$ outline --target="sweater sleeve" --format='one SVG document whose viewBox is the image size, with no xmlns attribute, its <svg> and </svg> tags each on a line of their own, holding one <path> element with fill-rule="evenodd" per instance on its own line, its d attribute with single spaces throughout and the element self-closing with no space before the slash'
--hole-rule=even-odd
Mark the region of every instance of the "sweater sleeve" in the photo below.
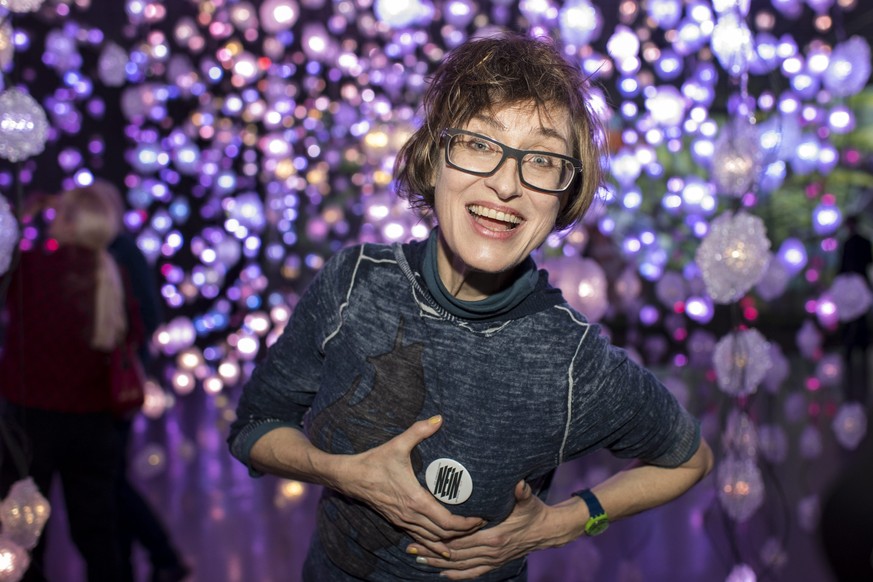
<svg viewBox="0 0 873 582">
<path fill-rule="evenodd" d="M 618 457 L 637 459 L 649 464 L 666 467 L 676 467 L 690 459 L 700 443 L 700 430 L 698 422 L 651 372 L 632 361 L 624 350 L 611 345 L 592 327 L 583 342 L 582 357 L 577 357 L 572 375 L 570 417 L 566 450 L 566 456 L 573 457 L 605 447 Z"/>
<path fill-rule="evenodd" d="M 317 394 L 321 379 L 324 355 L 323 344 L 341 325 L 341 310 L 354 256 L 353 249 L 345 249 L 330 259 L 316 276 L 295 307 L 289 322 L 279 339 L 270 347 L 264 360 L 257 365 L 251 377 L 245 385 L 238 404 L 236 419 L 231 425 L 228 440 L 231 453 L 248 467 L 252 475 L 257 475 L 250 465 L 250 451 L 255 442 L 268 432 L 283 425 L 301 429 L 303 418 Z"/>
</svg>

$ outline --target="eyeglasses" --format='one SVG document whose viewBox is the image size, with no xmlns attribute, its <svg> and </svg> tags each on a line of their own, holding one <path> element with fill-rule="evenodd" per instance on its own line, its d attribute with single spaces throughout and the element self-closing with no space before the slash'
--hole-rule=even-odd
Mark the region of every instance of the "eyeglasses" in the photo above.
<svg viewBox="0 0 873 582">
<path fill-rule="evenodd" d="M 484 135 L 455 128 L 443 129 L 441 136 L 445 141 L 445 155 L 447 164 L 451 167 L 477 176 L 491 176 L 497 171 L 508 157 L 516 160 L 521 183 L 531 189 L 549 193 L 559 193 L 567 190 L 582 169 L 582 161 L 571 157 L 545 151 L 521 150 L 510 147 Z"/>
</svg>

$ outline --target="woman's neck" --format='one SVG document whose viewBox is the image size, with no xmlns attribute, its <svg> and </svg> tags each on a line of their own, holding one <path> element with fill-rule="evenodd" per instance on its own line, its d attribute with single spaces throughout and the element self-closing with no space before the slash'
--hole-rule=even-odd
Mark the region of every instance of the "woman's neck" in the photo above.
<svg viewBox="0 0 873 582">
<path fill-rule="evenodd" d="M 438 237 L 437 252 L 437 264 L 439 277 L 445 288 L 457 299 L 465 301 L 479 301 L 487 298 L 505 289 L 513 279 L 513 272 L 489 273 L 473 270 L 458 257 L 451 252 L 442 237 Z"/>
</svg>

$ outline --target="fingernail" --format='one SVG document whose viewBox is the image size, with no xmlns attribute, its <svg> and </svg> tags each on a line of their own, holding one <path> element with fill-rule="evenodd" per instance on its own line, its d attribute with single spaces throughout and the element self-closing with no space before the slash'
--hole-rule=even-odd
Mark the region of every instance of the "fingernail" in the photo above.
<svg viewBox="0 0 873 582">
<path fill-rule="evenodd" d="M 420 564 L 426 565 L 427 564 L 427 560 L 425 557 L 419 556 L 416 558 L 416 562 Z"/>
<path fill-rule="evenodd" d="M 414 555 L 418 553 L 418 552 L 417 548 L 413 547 L 408 547 L 406 551 L 407 551 L 407 553 Z"/>
<path fill-rule="evenodd" d="M 441 415 L 435 415 L 428 419 L 429 424 L 436 424 L 440 423 L 442 419 Z"/>
<path fill-rule="evenodd" d="M 442 555 L 444 558 L 449 559 L 450 559 L 451 555 L 449 552 L 443 552 Z"/>
</svg>

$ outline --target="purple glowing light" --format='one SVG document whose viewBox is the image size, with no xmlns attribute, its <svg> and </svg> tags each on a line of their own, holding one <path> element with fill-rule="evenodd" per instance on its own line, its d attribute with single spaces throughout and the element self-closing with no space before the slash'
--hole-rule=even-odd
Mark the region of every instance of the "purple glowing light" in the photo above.
<svg viewBox="0 0 873 582">
<path fill-rule="evenodd" d="M 790 277 L 800 272 L 806 266 L 808 258 L 805 245 L 799 240 L 792 237 L 784 240 L 779 249 L 777 257 L 784 266 Z"/>
</svg>

